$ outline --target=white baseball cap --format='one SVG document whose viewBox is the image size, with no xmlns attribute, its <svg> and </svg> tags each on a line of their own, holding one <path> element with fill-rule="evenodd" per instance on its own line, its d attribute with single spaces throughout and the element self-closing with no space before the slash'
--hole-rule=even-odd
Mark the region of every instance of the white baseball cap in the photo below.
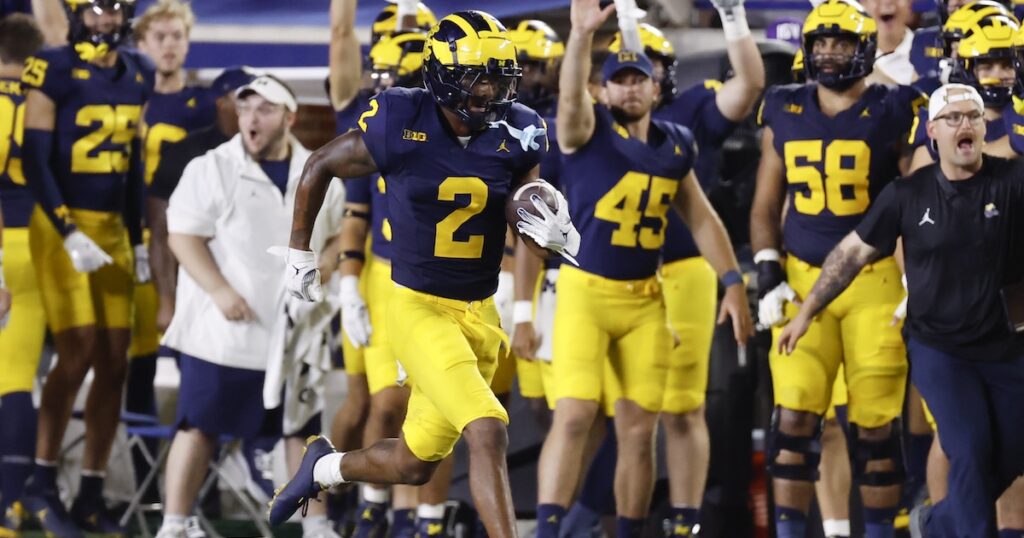
<svg viewBox="0 0 1024 538">
<path fill-rule="evenodd" d="M 236 97 L 243 98 L 253 93 L 256 93 L 271 103 L 285 106 L 290 112 L 296 112 L 297 108 L 297 103 L 295 98 L 291 91 L 283 84 L 275 78 L 264 75 L 257 77 L 249 83 L 237 89 L 235 93 Z"/>
<path fill-rule="evenodd" d="M 940 87 L 932 93 L 929 99 L 928 117 L 929 121 L 933 121 L 947 105 L 958 102 L 967 101 L 971 101 L 975 103 L 980 111 L 984 112 L 985 106 L 983 99 L 975 88 L 969 85 L 954 83 L 950 83 Z M 955 92 L 950 95 L 951 90 Z"/>
</svg>

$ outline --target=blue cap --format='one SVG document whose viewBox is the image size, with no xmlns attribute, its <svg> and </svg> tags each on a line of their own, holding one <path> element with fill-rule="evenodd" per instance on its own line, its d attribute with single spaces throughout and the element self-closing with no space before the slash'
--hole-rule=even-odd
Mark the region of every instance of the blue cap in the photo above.
<svg viewBox="0 0 1024 538">
<path fill-rule="evenodd" d="M 604 82 L 608 81 L 621 71 L 628 69 L 633 69 L 638 71 L 649 77 L 653 77 L 653 65 L 649 58 L 644 54 L 640 52 L 624 51 L 610 54 L 603 64 L 602 73 Z"/>
<path fill-rule="evenodd" d="M 239 88 L 253 81 L 260 73 L 246 66 L 233 66 L 224 69 L 221 74 L 217 76 L 211 84 L 210 88 L 218 97 L 233 92 Z"/>
</svg>

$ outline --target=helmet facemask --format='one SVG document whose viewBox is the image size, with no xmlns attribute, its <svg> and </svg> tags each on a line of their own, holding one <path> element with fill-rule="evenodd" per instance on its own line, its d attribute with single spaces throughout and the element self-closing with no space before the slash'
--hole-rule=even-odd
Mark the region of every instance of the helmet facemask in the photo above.
<svg viewBox="0 0 1024 538">
<path fill-rule="evenodd" d="M 478 131 L 487 128 L 490 123 L 504 120 L 512 104 L 516 100 L 518 83 L 521 76 L 521 68 L 514 64 L 499 65 L 499 61 L 491 59 L 486 67 L 457 65 L 453 66 L 441 65 L 432 57 L 424 70 L 424 77 L 428 82 L 427 86 L 438 103 L 451 111 L 468 124 L 471 130 Z M 476 91 L 479 84 L 490 84 L 493 88 L 492 96 L 479 96 Z"/>
<path fill-rule="evenodd" d="M 871 73 L 875 56 L 876 46 L 876 36 L 872 34 L 862 36 L 846 31 L 820 30 L 804 35 L 804 66 L 807 79 L 815 81 L 825 87 L 837 91 L 844 91 Z M 820 61 L 825 54 L 815 54 L 814 45 L 817 40 L 824 37 L 845 38 L 849 39 L 855 44 L 853 53 L 846 59 L 846 63 L 838 65 L 834 71 L 823 70 Z M 837 56 L 833 52 L 826 56 Z"/>
<path fill-rule="evenodd" d="M 131 23 L 134 16 L 135 4 L 134 0 L 65 0 L 63 4 L 69 20 L 69 30 L 68 39 L 82 60 L 87 61 L 104 56 L 114 50 L 126 40 L 131 32 Z M 90 10 L 98 16 L 110 13 L 121 13 L 122 21 L 110 32 L 101 32 L 89 28 L 85 22 L 85 10 Z"/>
</svg>

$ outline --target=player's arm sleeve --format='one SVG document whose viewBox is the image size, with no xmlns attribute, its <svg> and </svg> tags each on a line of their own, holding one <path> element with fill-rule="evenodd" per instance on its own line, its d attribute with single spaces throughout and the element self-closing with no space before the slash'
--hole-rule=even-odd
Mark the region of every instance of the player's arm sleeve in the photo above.
<svg viewBox="0 0 1024 538">
<path fill-rule="evenodd" d="M 547 133 L 547 124 L 544 120 L 534 113 L 532 118 L 528 122 L 536 128 L 544 130 L 544 135 L 535 139 L 536 147 L 531 145 L 524 155 L 523 159 L 518 165 L 516 171 L 516 175 L 521 177 L 526 175 L 533 169 L 544 162 L 546 156 L 550 150 L 550 140 Z"/>
<path fill-rule="evenodd" d="M 699 120 L 694 129 L 703 147 L 709 144 L 719 146 L 734 131 L 738 123 L 727 118 L 723 115 L 716 102 L 716 95 L 722 84 L 719 80 L 706 80 L 703 85 L 703 93 L 700 103 Z"/>
<path fill-rule="evenodd" d="M 167 210 L 167 225 L 169 233 L 192 235 L 211 238 L 215 236 L 217 218 L 222 214 L 225 201 L 222 184 L 223 179 L 216 165 L 216 156 L 208 155 L 191 161 L 186 167 L 179 184 L 170 198 Z"/>
<path fill-rule="evenodd" d="M 361 131 L 363 141 L 380 173 L 385 176 L 390 167 L 387 144 L 389 103 L 392 98 L 388 90 L 379 94 L 370 100 L 367 109 L 360 115 L 356 122 L 357 128 Z"/>
<path fill-rule="evenodd" d="M 53 151 L 54 132 L 37 129 L 25 129 L 23 136 L 22 156 L 26 182 L 36 202 L 61 235 L 66 236 L 72 232 L 75 228 L 50 165 L 50 156 Z"/>
<path fill-rule="evenodd" d="M 131 145 L 130 164 L 126 178 L 125 201 L 123 216 L 131 244 L 138 245 L 144 243 L 142 234 L 145 192 L 145 185 L 143 177 L 142 150 L 141 138 L 137 136 L 133 138 Z"/>
<path fill-rule="evenodd" d="M 860 223 L 855 230 L 860 239 L 880 252 L 887 254 L 894 251 L 897 240 L 901 234 L 900 226 L 902 211 L 898 182 L 903 180 L 895 180 L 885 187 L 871 206 Z"/>
<path fill-rule="evenodd" d="M 345 202 L 353 204 L 364 204 L 369 205 L 371 202 L 371 185 L 372 181 L 370 176 L 346 180 L 345 188 Z"/>
<path fill-rule="evenodd" d="M 50 158 L 54 150 L 54 126 L 50 130 L 26 128 L 23 133 L 22 156 L 26 182 L 36 201 L 61 235 L 65 236 L 74 231 L 74 226 L 50 164 Z M 56 109 L 65 96 L 64 85 L 59 81 L 61 69 L 54 69 L 50 64 L 58 59 L 47 55 L 29 57 L 22 75 L 22 85 L 28 92 L 39 91 L 53 103 L 54 122 L 56 122 Z"/>
<path fill-rule="evenodd" d="M 546 120 L 548 128 L 547 136 L 548 140 L 548 150 L 540 162 L 541 167 L 540 172 L 542 178 L 557 188 L 560 188 L 561 160 L 561 153 L 558 147 L 556 127 L 553 117 Z"/>
</svg>

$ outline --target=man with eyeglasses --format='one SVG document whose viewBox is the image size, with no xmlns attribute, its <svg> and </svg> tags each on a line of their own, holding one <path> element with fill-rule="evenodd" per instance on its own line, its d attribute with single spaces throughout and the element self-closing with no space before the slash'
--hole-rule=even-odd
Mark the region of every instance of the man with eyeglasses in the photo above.
<svg viewBox="0 0 1024 538">
<path fill-rule="evenodd" d="M 1024 469 L 1024 429 L 1024 406 L 1024 321 L 1010 314 L 1020 305 L 1024 280 L 1024 218 L 1014 212 L 1024 205 L 1024 162 L 983 155 L 985 102 L 974 87 L 951 83 L 936 90 L 930 98 L 927 131 L 939 154 L 939 161 L 885 187 L 860 224 L 828 256 L 822 272 L 795 319 L 784 328 L 777 342 L 780 353 L 791 353 L 814 317 L 843 291 L 866 264 L 894 248 L 897 239 L 902 237 L 909 294 L 908 314 L 905 329 L 912 379 L 930 406 L 942 435 L 941 443 L 950 460 L 948 497 L 931 507 L 916 510 L 911 519 L 911 536 L 996 536 L 994 501 Z"/>
</svg>

